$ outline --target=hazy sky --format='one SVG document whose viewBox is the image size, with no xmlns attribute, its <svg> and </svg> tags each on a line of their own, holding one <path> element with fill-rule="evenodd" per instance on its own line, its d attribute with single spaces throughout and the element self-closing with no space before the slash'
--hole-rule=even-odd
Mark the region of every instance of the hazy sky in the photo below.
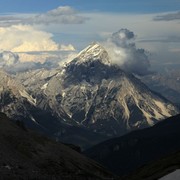
<svg viewBox="0 0 180 180">
<path fill-rule="evenodd" d="M 111 34 L 123 28 L 132 31 L 135 35 L 135 43 L 138 48 L 143 48 L 149 51 L 151 55 L 151 62 L 155 64 L 160 62 L 163 63 L 180 63 L 180 0 L 106 0 L 93 0 L 89 1 L 83 0 L 0 0 L 0 49 L 15 52 L 42 51 L 73 50 L 73 47 L 78 50 L 83 48 L 93 41 L 105 42 L 111 35 Z"/>
</svg>

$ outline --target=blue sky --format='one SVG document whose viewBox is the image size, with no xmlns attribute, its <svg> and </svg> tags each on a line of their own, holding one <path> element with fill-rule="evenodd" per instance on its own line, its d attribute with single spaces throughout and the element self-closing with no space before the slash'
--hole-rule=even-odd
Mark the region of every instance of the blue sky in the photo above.
<svg viewBox="0 0 180 180">
<path fill-rule="evenodd" d="M 139 48 L 143 47 L 152 54 L 151 59 L 152 63 L 180 63 L 180 11 L 180 0 L 98 0 L 93 0 L 89 1 L 85 0 L 1 0 L 0 5 L 0 38 L 1 40 L 0 49 L 16 52 L 37 51 L 52 51 L 73 49 L 73 47 L 78 51 L 85 47 L 90 43 L 94 41 L 106 42 L 112 33 L 116 32 L 120 29 L 125 28 L 135 33 L 135 44 Z"/>
<path fill-rule="evenodd" d="M 148 13 L 160 12 L 173 11 L 178 11 L 180 7 L 180 1 L 178 0 L 149 0 L 151 1 L 145 0 L 93 0 L 89 1 L 85 0 L 1 0 L 0 12 L 2 13 L 13 12 L 20 12 L 24 13 L 31 12 L 45 12 L 51 9 L 53 9 L 59 6 L 71 6 L 81 11 L 95 11 L 116 12 L 122 12 L 135 13 L 139 12 Z"/>
</svg>

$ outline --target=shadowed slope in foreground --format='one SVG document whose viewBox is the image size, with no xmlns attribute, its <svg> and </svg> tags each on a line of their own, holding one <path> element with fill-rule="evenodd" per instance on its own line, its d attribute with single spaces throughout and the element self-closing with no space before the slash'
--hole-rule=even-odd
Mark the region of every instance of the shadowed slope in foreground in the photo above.
<svg viewBox="0 0 180 180">
<path fill-rule="evenodd" d="M 157 179 L 165 176 L 170 173 L 176 171 L 174 170 L 180 169 L 180 151 L 177 152 L 160 159 L 157 161 L 151 163 L 147 165 L 143 166 L 129 175 L 121 178 L 119 179 L 126 180 L 144 180 L 144 179 L 148 180 Z"/>
<path fill-rule="evenodd" d="M 86 155 L 102 164 L 106 167 L 113 172 L 117 174 L 122 175 L 128 174 L 136 169 L 141 166 L 157 160 L 163 157 L 180 150 L 180 130 L 179 132 L 180 126 L 180 115 L 176 115 L 178 116 L 171 117 L 161 122 L 150 128 L 142 129 L 144 130 L 135 131 L 124 136 L 117 138 L 112 139 L 99 144 L 90 149 L 85 152 Z"/>
<path fill-rule="evenodd" d="M 94 179 L 113 179 L 111 174 L 105 170 L 98 164 L 75 151 L 68 147 L 60 143 L 57 143 L 53 141 L 24 128 L 22 124 L 17 125 L 9 120 L 4 114 L 0 113 L 0 170 L 1 178 L 8 179 L 59 179 Z"/>
</svg>

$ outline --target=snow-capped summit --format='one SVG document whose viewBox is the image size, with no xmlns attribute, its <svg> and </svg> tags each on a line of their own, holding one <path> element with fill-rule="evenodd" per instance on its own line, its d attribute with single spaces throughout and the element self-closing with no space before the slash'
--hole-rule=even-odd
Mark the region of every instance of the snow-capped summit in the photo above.
<svg viewBox="0 0 180 180">
<path fill-rule="evenodd" d="M 85 63 L 94 61 L 99 61 L 104 64 L 109 65 L 110 65 L 110 59 L 108 54 L 104 47 L 100 44 L 96 42 L 93 43 L 88 46 L 88 47 L 81 51 L 73 61 L 74 62 L 77 64 Z"/>
<path fill-rule="evenodd" d="M 73 60 L 66 64 L 64 68 L 65 71 L 64 82 L 67 85 L 71 83 L 76 84 L 80 82 L 87 82 L 91 84 L 97 84 L 101 83 L 102 79 L 107 79 L 117 75 L 117 71 L 118 69 L 118 74 L 123 74 L 123 70 L 122 72 L 117 66 L 111 64 L 111 60 L 108 54 L 108 53 L 104 47 L 98 43 L 93 43 L 79 53 Z"/>
</svg>

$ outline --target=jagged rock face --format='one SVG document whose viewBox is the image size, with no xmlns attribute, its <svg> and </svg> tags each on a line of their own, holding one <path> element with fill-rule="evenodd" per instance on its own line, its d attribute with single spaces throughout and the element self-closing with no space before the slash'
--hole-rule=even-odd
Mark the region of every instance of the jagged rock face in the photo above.
<svg viewBox="0 0 180 180">
<path fill-rule="evenodd" d="M 142 83 L 132 75 L 124 72 L 117 66 L 112 64 L 107 52 L 100 44 L 92 44 L 80 53 L 75 59 L 68 63 L 63 67 L 50 72 L 44 70 L 18 75 L 17 76 L 36 100 L 37 106 L 43 109 L 50 109 L 53 114 L 63 119 L 64 123 L 76 125 L 90 129 L 92 131 L 108 136 L 114 136 L 121 135 L 131 130 L 151 126 L 160 120 L 173 115 L 177 114 L 178 110 L 168 101 L 156 94 L 152 92 Z"/>
<path fill-rule="evenodd" d="M 37 106 L 37 102 L 35 98 L 34 98 L 29 94 L 24 86 L 14 78 L 2 71 L 0 73 L 0 112 L 2 112 L 12 119 L 22 121 L 29 127 L 40 131 L 51 136 L 55 132 L 57 132 L 57 128 L 60 132 L 61 131 L 60 127 L 62 127 L 61 123 L 59 122 L 60 118 L 60 116 L 57 120 L 51 113 L 51 112 Z"/>
<path fill-rule="evenodd" d="M 27 92 L 23 86 L 14 79 L 5 73 L 6 72 L 1 71 L 0 74 L 0 111 L 5 113 L 10 117 L 16 119 L 20 119 L 23 117 L 29 117 L 31 116 L 29 112 L 28 111 L 29 108 L 31 108 L 35 107 L 36 103 L 36 100 L 29 94 Z"/>
<path fill-rule="evenodd" d="M 23 121 L 26 126 L 32 129 L 40 132 L 48 136 L 66 143 L 71 143 L 79 145 L 82 148 L 86 148 L 105 140 L 105 137 L 91 131 L 85 129 L 85 127 L 79 126 L 78 123 L 71 118 L 69 116 L 59 104 L 61 99 L 61 94 L 56 94 L 59 89 L 57 82 L 53 82 L 57 79 L 53 79 L 51 77 L 58 74 L 59 70 L 55 70 L 55 72 L 41 71 L 34 71 L 30 73 L 24 74 L 19 76 L 19 79 L 23 80 L 23 85 L 15 78 L 9 75 L 4 72 L 0 72 L 0 112 L 4 112 L 11 119 Z M 48 83 L 50 86 L 47 92 L 46 87 Z M 52 81 L 50 82 L 50 78 Z"/>
</svg>

